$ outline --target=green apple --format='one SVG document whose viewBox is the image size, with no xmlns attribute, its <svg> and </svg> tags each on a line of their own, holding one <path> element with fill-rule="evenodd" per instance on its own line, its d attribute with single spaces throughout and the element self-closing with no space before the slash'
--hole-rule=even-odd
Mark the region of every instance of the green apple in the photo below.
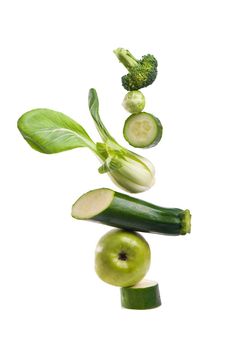
<svg viewBox="0 0 233 350">
<path fill-rule="evenodd" d="M 123 230 L 114 229 L 102 236 L 97 245 L 95 255 L 95 269 L 98 276 L 105 282 L 116 286 L 125 287 L 134 285 L 142 279 L 148 271 L 150 264 L 150 248 L 147 242 L 140 234 Z"/>
</svg>

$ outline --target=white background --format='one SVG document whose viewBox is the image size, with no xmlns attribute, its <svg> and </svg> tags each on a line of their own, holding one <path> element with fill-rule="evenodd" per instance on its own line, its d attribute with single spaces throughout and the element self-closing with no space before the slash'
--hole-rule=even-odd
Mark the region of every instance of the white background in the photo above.
<svg viewBox="0 0 233 350">
<path fill-rule="evenodd" d="M 0 299 L 0 349 L 5 350 L 129 349 L 224 349 L 233 349 L 232 332 L 233 293 L 232 280 L 232 131 L 232 83 L 233 79 L 232 22 L 231 1 L 165 1 L 68 1 L 20 1 L 2 0 L 0 7 L 0 31 L 1 41 L 0 68 L 1 168 Z M 147 277 L 159 281 L 163 306 L 146 312 L 121 309 L 119 289 L 103 283 L 94 273 L 94 252 L 97 241 L 109 228 L 101 225 L 73 220 L 70 214 L 71 205 L 84 191 L 103 186 L 117 189 L 107 176 L 97 174 L 98 162 L 88 149 L 79 149 L 54 155 L 46 155 L 35 152 L 27 145 L 16 128 L 17 118 L 26 111 L 38 107 L 45 107 L 64 112 L 81 123 L 95 140 L 100 140 L 88 111 L 87 100 L 88 88 L 95 87 L 99 95 L 102 119 L 120 143 L 127 145 L 122 136 L 122 127 L 127 114 L 120 105 L 125 93 L 119 78 L 126 72 L 111 51 L 119 46 L 130 49 L 136 57 L 150 52 L 158 58 L 158 77 L 153 85 L 143 90 L 147 102 L 146 111 L 153 113 L 163 122 L 164 134 L 161 143 L 153 149 L 137 151 L 152 161 L 156 168 L 156 184 L 151 190 L 136 196 L 160 205 L 191 209 L 193 217 L 192 233 L 186 236 L 172 237 L 144 234 L 152 249 L 152 263 Z"/>
</svg>

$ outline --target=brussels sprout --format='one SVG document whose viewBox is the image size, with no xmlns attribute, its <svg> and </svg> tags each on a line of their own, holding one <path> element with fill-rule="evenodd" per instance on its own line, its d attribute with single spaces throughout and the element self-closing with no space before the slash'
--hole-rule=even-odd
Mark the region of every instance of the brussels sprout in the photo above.
<svg viewBox="0 0 233 350">
<path fill-rule="evenodd" d="M 145 98 L 143 94 L 139 91 L 129 91 L 125 96 L 122 104 L 123 106 L 128 112 L 133 113 L 139 113 L 144 109 L 145 105 Z"/>
</svg>

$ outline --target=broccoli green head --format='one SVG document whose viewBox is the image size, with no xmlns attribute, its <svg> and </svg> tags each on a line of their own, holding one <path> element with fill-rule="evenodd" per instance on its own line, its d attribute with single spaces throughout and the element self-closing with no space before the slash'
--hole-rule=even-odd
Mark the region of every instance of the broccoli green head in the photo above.
<svg viewBox="0 0 233 350">
<path fill-rule="evenodd" d="M 153 55 L 149 54 L 145 55 L 138 61 L 128 50 L 121 48 L 117 48 L 114 52 L 118 58 L 121 63 L 126 67 L 129 73 L 122 77 L 122 84 L 125 89 L 129 91 L 138 90 L 147 86 L 153 83 L 156 78 L 157 74 L 157 61 Z"/>
</svg>

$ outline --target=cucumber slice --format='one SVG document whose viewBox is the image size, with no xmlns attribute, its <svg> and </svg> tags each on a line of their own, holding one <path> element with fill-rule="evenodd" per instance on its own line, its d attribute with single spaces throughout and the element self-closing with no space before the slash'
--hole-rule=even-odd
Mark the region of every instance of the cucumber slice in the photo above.
<svg viewBox="0 0 233 350">
<path fill-rule="evenodd" d="M 144 310 L 149 309 L 155 308 L 161 305 L 161 301 L 158 283 L 153 281 L 146 280 L 142 280 L 134 286 L 130 287 L 121 287 L 121 303 L 122 307 L 130 309 Z"/>
<path fill-rule="evenodd" d="M 184 210 L 176 208 L 168 208 L 160 207 L 142 200 L 112 190 L 107 188 L 100 188 L 88 192 L 82 195 L 72 206 L 72 216 L 77 219 L 83 219 L 102 223 L 111 226 L 133 231 L 149 232 L 154 233 L 159 233 L 167 235 L 184 235 L 191 231 L 191 216 L 189 210 Z"/>
<path fill-rule="evenodd" d="M 129 144 L 135 147 L 140 148 L 149 148 L 155 146 L 161 140 L 163 127 L 159 119 L 151 114 L 144 112 L 140 112 L 142 113 L 134 114 L 130 115 L 125 122 L 123 132 L 124 137 Z"/>
</svg>

